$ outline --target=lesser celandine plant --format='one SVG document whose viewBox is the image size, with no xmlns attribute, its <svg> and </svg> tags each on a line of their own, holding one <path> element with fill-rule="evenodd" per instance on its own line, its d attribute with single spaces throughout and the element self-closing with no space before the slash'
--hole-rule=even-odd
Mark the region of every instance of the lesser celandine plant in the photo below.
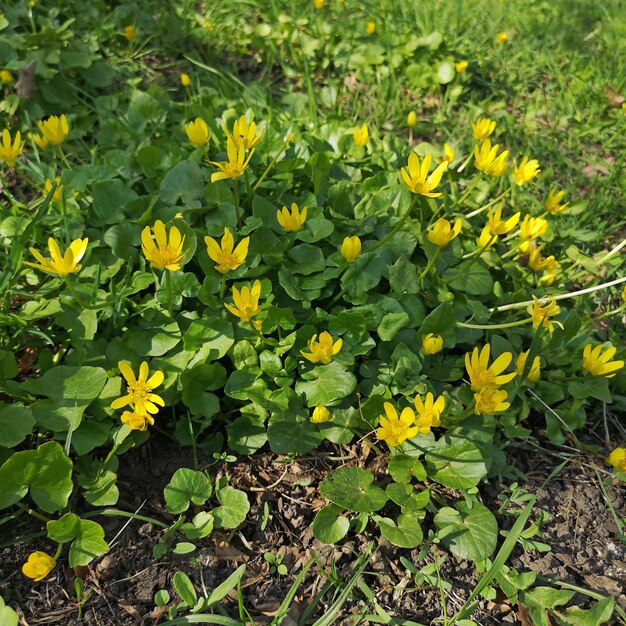
<svg viewBox="0 0 626 626">
<path fill-rule="evenodd" d="M 506 450 L 517 442 L 545 434 L 556 445 L 583 427 L 596 402 L 618 402 L 625 392 L 623 339 L 611 324 L 623 316 L 625 283 L 621 241 L 605 249 L 603 242 L 577 237 L 576 223 L 585 209 L 575 188 L 558 184 L 558 162 L 521 142 L 510 122 L 495 108 L 479 114 L 460 99 L 480 68 L 480 58 L 467 63 L 459 50 L 447 62 L 452 84 L 437 113 L 405 101 L 394 119 L 384 121 L 368 110 L 339 114 L 338 102 L 354 87 L 347 81 L 344 92 L 315 90 L 317 70 L 324 69 L 312 53 L 289 46 L 307 72 L 308 102 L 262 99 L 235 77 L 181 64 L 167 90 L 157 83 L 116 92 L 119 104 L 100 94 L 88 113 L 71 107 L 72 133 L 65 114 L 49 115 L 27 101 L 30 119 L 43 117 L 26 148 L 20 138 L 34 127 L 25 117 L 4 125 L 0 157 L 20 193 L 10 195 L 10 214 L 2 217 L 0 389 L 14 404 L 0 403 L 1 485 L 17 485 L 0 496 L 5 515 L 30 514 L 43 524 L 49 540 L 67 546 L 70 567 L 86 565 L 109 549 L 95 513 L 81 517 L 76 501 L 99 507 L 115 506 L 120 493 L 114 483 L 124 453 L 162 431 L 174 445 L 190 449 L 190 467 L 179 468 L 163 494 L 168 514 L 181 517 L 168 536 L 185 536 L 186 542 L 204 540 L 215 526 L 240 525 L 248 512 L 246 496 L 234 496 L 227 486 L 215 484 L 217 503 L 212 516 L 213 485 L 203 470 L 200 454 L 251 455 L 263 447 L 290 459 L 320 446 L 349 446 L 379 460 L 356 457 L 331 468 L 318 490 L 327 503 L 317 512 L 312 532 L 322 543 L 339 543 L 350 532 L 377 532 L 400 549 L 436 541 L 458 557 L 478 562 L 483 572 L 499 545 L 496 516 L 479 500 L 482 480 L 506 474 Z M 65 547 L 54 557 L 34 549 L 22 573 L 35 582 L 51 574 Z M 312 33 L 342 4 L 315 2 L 306 9 Z M 18 370 L 15 354 L 34 346 L 42 354 L 30 373 Z M 368 34 L 362 17 L 356 38 L 368 38 L 368 47 L 386 36 L 383 20 Z M 597 454 L 618 472 L 624 472 L 623 447 Z M 414 46 L 397 48 L 398 62 L 413 63 Z M 315 99 L 337 97 L 331 117 L 321 118 L 325 105 Z M 609 335 L 599 334 L 594 316 L 607 320 Z M 162 556 L 171 548 L 164 539 L 155 553 Z M 441 53 L 417 43 L 429 58 Z M 114 56 L 134 54 L 126 43 Z M 106 476 L 107 484 L 94 484 L 91 475 Z M 208 128 L 224 128 L 223 136 L 213 137 Z M 349 57 L 356 65 L 367 47 Z M 607 304 L 598 314 L 594 297 Z M 104 82 L 106 71 L 88 77 Z"/>
</svg>

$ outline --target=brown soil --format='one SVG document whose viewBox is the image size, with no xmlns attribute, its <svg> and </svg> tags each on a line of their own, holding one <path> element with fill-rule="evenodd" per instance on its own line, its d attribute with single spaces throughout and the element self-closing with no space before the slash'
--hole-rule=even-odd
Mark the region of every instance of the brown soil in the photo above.
<svg viewBox="0 0 626 626">
<path fill-rule="evenodd" d="M 31 550 L 55 550 L 44 537 L 20 541 L 2 549 L 0 568 L 0 594 L 23 615 L 23 624 L 111 626 L 155 625 L 164 622 L 166 610 L 155 606 L 154 593 L 167 588 L 174 603 L 179 600 L 171 582 L 175 572 L 184 571 L 191 577 L 199 594 L 213 589 L 243 562 L 246 566 L 242 590 L 246 607 L 257 625 L 270 622 L 298 572 L 313 555 L 318 559 L 297 591 L 296 600 L 283 624 L 297 625 L 306 607 L 318 601 L 309 617 L 319 618 L 335 600 L 338 588 L 329 583 L 332 562 L 338 579 L 349 580 L 356 558 L 371 544 L 376 547 L 363 577 L 381 607 L 393 617 L 429 624 L 441 616 L 441 600 L 436 587 L 416 588 L 413 578 L 400 561 L 400 556 L 421 567 L 436 555 L 445 557 L 440 573 L 453 587 L 447 594 L 448 616 L 460 607 L 479 577 L 473 566 L 433 547 L 421 563 L 418 550 L 401 550 L 366 532 L 349 538 L 334 548 L 320 544 L 311 534 L 311 524 L 317 510 L 325 504 L 317 487 L 330 468 L 339 465 L 328 457 L 346 455 L 363 460 L 368 452 L 355 447 L 312 454 L 292 461 L 265 452 L 232 464 L 219 463 L 209 470 L 212 477 L 228 474 L 232 485 L 247 492 L 252 506 L 247 519 L 239 529 L 228 533 L 217 532 L 197 542 L 198 550 L 187 556 L 168 554 L 160 560 L 152 559 L 152 548 L 164 532 L 154 524 L 117 517 L 98 518 L 110 542 L 117 536 L 109 553 L 80 572 L 92 594 L 84 606 L 83 621 L 78 621 L 73 571 L 61 565 L 41 584 L 26 580 L 18 570 Z M 539 488 L 560 460 L 552 456 L 518 457 L 516 465 L 527 475 L 523 488 L 538 495 L 534 519 L 544 510 L 551 518 L 540 526 L 544 535 L 535 538 L 553 547 L 551 553 L 524 552 L 518 548 L 510 564 L 520 570 L 532 569 L 538 574 L 613 596 L 626 608 L 626 552 L 593 470 L 593 460 L 581 457 L 572 461 L 543 488 Z M 116 507 L 170 523 L 175 519 L 164 511 L 162 490 L 177 467 L 192 466 L 191 454 L 153 436 L 149 443 L 121 458 L 119 484 L 122 498 Z M 473 618 L 481 625 L 528 624 L 500 593 L 494 601 L 482 600 Z M 362 590 L 355 588 L 343 607 L 336 624 L 352 624 L 357 613 L 373 611 Z M 288 575 L 271 574 L 263 553 L 283 551 Z M 626 516 L 626 489 L 612 484 L 607 490 L 618 516 Z M 499 507 L 498 486 L 490 483 L 484 490 L 484 498 L 494 511 Z M 29 517 L 18 528 L 22 536 L 44 530 L 41 523 Z M 14 542 L 15 523 L 0 525 L 0 545 Z M 238 616 L 235 594 L 223 601 L 234 618 Z M 500 515 L 501 528 L 512 525 L 513 516 Z M 584 607 L 588 599 L 580 594 L 576 603 Z M 264 526 L 264 503 L 268 503 L 269 515 Z"/>
</svg>

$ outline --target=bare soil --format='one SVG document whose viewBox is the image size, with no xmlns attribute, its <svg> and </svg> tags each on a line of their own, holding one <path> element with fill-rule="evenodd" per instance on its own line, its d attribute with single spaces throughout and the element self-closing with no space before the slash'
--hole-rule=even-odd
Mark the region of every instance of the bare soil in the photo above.
<svg viewBox="0 0 626 626">
<path fill-rule="evenodd" d="M 45 529 L 42 523 L 24 514 L 19 528 L 20 538 L 6 534 L 15 530 L 15 523 L 0 525 L 0 592 L 11 606 L 19 611 L 25 625 L 74 626 L 147 626 L 164 622 L 167 609 L 155 606 L 154 595 L 160 588 L 170 591 L 171 604 L 179 601 L 171 580 L 176 571 L 186 571 L 199 591 L 213 589 L 242 563 L 246 564 L 242 590 L 246 607 L 257 624 L 270 623 L 299 570 L 314 556 L 317 560 L 300 586 L 284 624 L 296 625 L 309 605 L 318 602 L 308 617 L 317 618 L 324 614 L 335 598 L 337 589 L 329 581 L 332 566 L 339 580 L 349 580 L 356 558 L 371 546 L 374 550 L 363 577 L 381 607 L 393 617 L 429 624 L 442 616 L 440 592 L 432 586 L 418 587 L 399 557 L 421 566 L 437 557 L 445 556 L 440 575 L 453 586 L 446 595 L 448 616 L 462 605 L 479 578 L 472 563 L 461 561 L 433 546 L 420 562 L 420 550 L 398 549 L 373 534 L 350 535 L 336 548 L 320 544 L 310 532 L 314 515 L 325 503 L 318 490 L 319 483 L 338 462 L 328 457 L 348 456 L 372 470 L 376 458 L 367 450 L 355 446 L 328 450 L 291 460 L 268 453 L 212 466 L 209 471 L 214 478 L 228 473 L 232 485 L 247 492 L 252 506 L 244 525 L 230 533 L 216 532 L 197 542 L 197 551 L 181 557 L 170 553 L 155 561 L 151 547 L 162 537 L 163 530 L 151 523 L 117 517 L 97 517 L 113 547 L 109 553 L 76 573 L 62 564 L 43 582 L 35 583 L 24 578 L 19 570 L 29 552 L 37 550 L 55 551 L 44 536 L 26 538 Z M 599 485 L 592 458 L 576 457 L 541 489 L 541 485 L 562 459 L 542 453 L 535 455 L 513 453 L 518 457 L 510 460 L 527 477 L 518 484 L 538 497 L 533 519 L 540 519 L 542 510 L 549 516 L 538 539 L 553 548 L 546 553 L 515 551 L 509 564 L 523 571 L 532 570 L 544 578 L 538 584 L 551 584 L 546 579 L 563 581 L 613 597 L 626 609 L 626 549 Z M 177 468 L 193 466 L 190 451 L 153 436 L 146 445 L 121 457 L 119 483 L 121 495 L 117 508 L 171 523 L 176 519 L 163 509 L 163 489 Z M 521 608 L 510 604 L 500 592 L 494 600 L 482 600 L 473 618 L 480 625 L 529 624 Z M 362 590 L 354 588 L 336 624 L 351 624 L 368 603 Z M 626 490 L 621 485 L 610 485 L 607 493 L 618 516 L 626 517 Z M 84 605 L 83 618 L 79 622 L 73 581 L 79 574 L 92 594 Z M 283 552 L 288 575 L 271 574 L 263 554 Z M 482 491 L 484 501 L 495 511 L 500 505 L 498 484 L 488 483 Z M 223 602 L 233 617 L 239 617 L 234 594 Z M 511 527 L 513 516 L 499 515 L 501 528 Z M 580 593 L 575 599 L 580 606 L 587 606 L 589 599 Z M 441 495 L 457 499 L 454 493 Z M 425 532 L 431 520 L 426 516 Z"/>
</svg>

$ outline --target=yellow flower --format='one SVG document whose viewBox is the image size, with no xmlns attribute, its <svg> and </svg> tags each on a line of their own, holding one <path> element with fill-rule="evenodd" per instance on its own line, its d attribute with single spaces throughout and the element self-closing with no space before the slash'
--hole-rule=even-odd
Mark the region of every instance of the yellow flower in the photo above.
<svg viewBox="0 0 626 626">
<path fill-rule="evenodd" d="M 165 402 L 159 395 L 152 393 L 154 389 L 161 385 L 164 379 L 164 375 L 162 371 L 157 371 L 148 379 L 149 367 L 147 362 L 143 361 L 140 366 L 138 379 L 136 378 L 132 369 L 125 361 L 118 361 L 118 367 L 127 384 L 127 395 L 118 398 L 111 403 L 111 409 L 117 409 L 130 405 L 136 415 L 145 415 L 146 413 L 155 414 L 159 411 L 158 405 L 162 407 L 165 406 Z"/>
<path fill-rule="evenodd" d="M 12 74 L 9 70 L 4 69 L 0 71 L 0 81 L 4 84 L 11 84 L 14 82 L 14 78 Z"/>
<path fill-rule="evenodd" d="M 182 87 L 186 87 L 190 86 L 191 82 L 189 75 L 185 73 L 181 73 L 180 76 L 180 80 Z"/>
<path fill-rule="evenodd" d="M 420 396 L 416 396 L 414 401 L 417 414 L 415 420 L 415 424 L 418 428 L 418 433 L 428 434 L 432 427 L 437 427 L 441 425 L 440 417 L 445 407 L 445 397 L 439 396 L 436 400 L 431 392 L 427 392 L 424 402 Z"/>
<path fill-rule="evenodd" d="M 481 171 L 489 175 L 498 177 L 503 175 L 506 170 L 506 159 L 509 153 L 507 149 L 498 155 L 499 144 L 495 144 L 493 148 L 489 139 L 485 139 L 480 148 L 476 145 L 474 149 L 475 165 Z"/>
<path fill-rule="evenodd" d="M 476 121 L 471 123 L 472 134 L 477 141 L 482 141 L 488 138 L 494 131 L 496 127 L 496 122 L 488 118 L 478 118 Z"/>
<path fill-rule="evenodd" d="M 416 125 L 417 121 L 417 115 L 414 111 L 410 111 L 407 116 L 407 127 L 412 128 Z"/>
<path fill-rule="evenodd" d="M 62 194 L 63 188 L 61 184 L 60 185 L 61 178 L 57 176 L 55 179 L 56 184 L 56 188 L 53 194 L 52 199 L 54 202 L 61 203 L 63 195 Z M 44 184 L 44 193 L 46 196 L 51 192 L 53 186 L 53 182 L 47 178 Z"/>
<path fill-rule="evenodd" d="M 508 397 L 507 391 L 491 388 L 485 388 L 474 394 L 475 403 L 475 407 L 474 411 L 476 415 L 489 414 L 505 411 L 510 407 L 510 403 L 506 401 Z"/>
<path fill-rule="evenodd" d="M 35 133 L 29 133 L 29 136 L 40 149 L 43 150 L 47 149 L 49 143 L 46 137 L 42 135 Z"/>
<path fill-rule="evenodd" d="M 277 210 L 277 220 L 282 229 L 288 232 L 296 232 L 300 231 L 305 222 L 307 215 L 307 209 L 305 206 L 301 212 L 295 202 L 291 204 L 291 213 L 285 205 L 281 210 Z"/>
<path fill-rule="evenodd" d="M 555 298 L 548 298 L 545 306 L 546 299 L 539 300 L 533 295 L 534 302 L 527 307 L 527 312 L 531 314 L 532 318 L 533 328 L 537 329 L 543 325 L 552 333 L 554 325 L 548 318 L 558 315 L 560 312 L 560 308 L 556 303 Z"/>
<path fill-rule="evenodd" d="M 553 255 L 546 258 L 543 258 L 541 253 L 545 245 L 542 244 L 531 251 L 528 258 L 528 267 L 534 271 L 538 272 L 544 270 L 549 273 L 555 273 L 558 263 Z"/>
<path fill-rule="evenodd" d="M 81 269 L 79 262 L 85 254 L 88 243 L 88 238 L 73 240 L 63 255 L 61 253 L 58 244 L 51 236 L 48 240 L 48 246 L 50 254 L 50 258 L 45 258 L 34 248 L 30 248 L 31 253 L 39 263 L 35 263 L 24 261 L 24 264 L 48 273 L 64 277 Z"/>
<path fill-rule="evenodd" d="M 122 423 L 127 425 L 132 430 L 146 431 L 148 425 L 154 425 L 154 419 L 150 414 L 146 413 L 133 412 L 129 411 L 124 411 L 120 419 Z"/>
<path fill-rule="evenodd" d="M 24 147 L 24 143 L 21 139 L 21 135 L 20 130 L 16 132 L 14 141 L 12 141 L 10 131 L 5 128 L 2 132 L 2 142 L 0 145 L 0 161 L 4 160 L 9 167 L 14 167 L 16 158 L 22 153 Z"/>
<path fill-rule="evenodd" d="M 320 10 L 324 7 L 325 1 L 326 0 L 313 0 L 313 5 L 316 10 Z"/>
<path fill-rule="evenodd" d="M 251 289 L 247 286 L 243 286 L 240 290 L 235 287 L 232 287 L 234 306 L 225 303 L 225 306 L 234 316 L 239 317 L 242 322 L 247 323 L 262 310 L 258 303 L 261 292 L 261 284 L 258 279 L 254 281 Z"/>
<path fill-rule="evenodd" d="M 444 143 L 444 155 L 438 158 L 439 162 L 447 162 L 449 166 L 454 160 L 456 156 L 456 152 L 453 146 L 447 143 Z"/>
<path fill-rule="evenodd" d="M 241 142 L 238 147 L 230 135 L 227 140 L 227 153 L 228 161 L 224 162 L 216 162 L 208 161 L 213 165 L 219 168 L 220 172 L 214 172 L 211 176 L 211 182 L 227 179 L 238 180 L 244 173 L 254 152 L 253 148 L 249 153 L 247 159 L 245 157 L 246 150 L 244 142 Z"/>
<path fill-rule="evenodd" d="M 152 268 L 161 269 L 165 268 L 171 271 L 176 271 L 180 270 L 183 259 L 187 251 L 183 249 L 185 238 L 176 226 L 170 227 L 169 238 L 164 224 L 161 220 L 157 220 L 152 228 L 146 226 L 141 233 L 142 249 L 145 256 Z M 153 236 L 151 231 L 155 231 Z"/>
<path fill-rule="evenodd" d="M 561 213 L 565 211 L 571 203 L 567 202 L 561 205 L 560 203 L 563 198 L 564 194 L 563 190 L 557 192 L 554 187 L 549 193 L 549 195 L 543 207 L 550 213 L 556 215 Z"/>
<path fill-rule="evenodd" d="M 626 285 L 625 285 L 622 291 L 621 296 L 621 297 L 625 304 L 626 302 Z"/>
<path fill-rule="evenodd" d="M 37 122 L 41 135 L 46 140 L 46 146 L 50 144 L 55 145 L 61 144 L 66 138 L 69 132 L 69 126 L 65 115 L 64 114 L 59 117 L 54 115 L 49 117 L 46 120 Z M 39 147 L 46 147 L 39 145 L 38 142 Z"/>
<path fill-rule="evenodd" d="M 348 237 L 345 237 L 341 246 L 341 254 L 346 261 L 353 262 L 360 256 L 362 248 L 361 239 L 357 236 L 352 236 Z"/>
<path fill-rule="evenodd" d="M 310 420 L 313 423 L 323 423 L 327 422 L 331 420 L 332 416 L 329 410 L 322 404 L 318 404 L 313 411 Z"/>
<path fill-rule="evenodd" d="M 124 28 L 124 35 L 128 42 L 129 42 L 133 41 L 136 37 L 136 29 L 133 25 L 129 25 Z"/>
<path fill-rule="evenodd" d="M 609 347 L 603 353 L 603 346 L 599 345 L 593 348 L 591 343 L 584 346 L 582 365 L 583 369 L 595 376 L 599 376 L 607 378 L 611 378 L 615 376 L 617 372 L 624 367 L 624 361 L 611 361 L 612 357 L 616 354 L 617 350 L 615 347 Z"/>
<path fill-rule="evenodd" d="M 452 226 L 448 220 L 444 218 L 439 218 L 433 225 L 427 234 L 427 238 L 434 244 L 440 247 L 444 247 L 454 239 L 460 232 L 462 224 L 460 217 L 455 220 L 454 226 Z"/>
<path fill-rule="evenodd" d="M 502 220 L 502 216 L 503 204 L 500 204 L 495 210 L 489 209 L 488 218 L 488 223 L 489 229 L 492 235 L 503 235 L 508 233 L 513 230 L 519 221 L 521 215 L 521 211 L 516 213 L 506 221 Z"/>
<path fill-rule="evenodd" d="M 27 562 L 22 565 L 22 574 L 36 582 L 43 580 L 54 568 L 56 565 L 56 561 L 52 557 L 45 553 L 40 551 L 34 551 L 28 557 Z"/>
<path fill-rule="evenodd" d="M 476 391 L 485 388 L 496 388 L 511 381 L 516 376 L 515 372 L 507 374 L 501 374 L 511 363 L 513 356 L 511 352 L 503 352 L 489 367 L 490 348 L 490 344 L 486 344 L 479 353 L 478 347 L 475 347 L 471 355 L 468 353 L 465 354 L 465 364 L 470 380 L 472 390 Z"/>
<path fill-rule="evenodd" d="M 319 336 L 319 341 L 317 341 L 318 334 L 313 335 L 308 344 L 309 354 L 301 350 L 301 355 L 312 363 L 316 363 L 320 362 L 324 364 L 328 364 L 332 361 L 332 357 L 340 351 L 343 343 L 341 338 L 333 343 L 333 339 L 330 333 L 324 331 Z"/>
<path fill-rule="evenodd" d="M 440 335 L 435 335 L 432 333 L 428 333 L 423 337 L 422 342 L 422 352 L 426 355 L 433 355 L 439 352 L 443 349 L 443 339 Z"/>
<path fill-rule="evenodd" d="M 467 60 L 461 60 L 455 63 L 455 68 L 457 73 L 464 73 L 466 70 L 469 64 Z"/>
<path fill-rule="evenodd" d="M 209 236 L 205 236 L 204 239 L 209 257 L 218 264 L 215 268 L 218 272 L 224 274 L 232 270 L 235 270 L 244 263 L 248 252 L 249 242 L 249 237 L 244 237 L 234 249 L 234 239 L 229 229 L 225 226 L 220 248 L 216 240 Z"/>
<path fill-rule="evenodd" d="M 257 126 L 255 122 L 248 123 L 246 118 L 243 114 L 239 119 L 234 122 L 232 134 L 228 134 L 228 138 L 231 139 L 237 148 L 243 146 L 246 151 L 255 148 L 260 141 L 263 135 L 264 129 L 261 129 L 257 134 Z"/>
<path fill-rule="evenodd" d="M 371 36 L 375 33 L 376 29 L 376 25 L 374 21 L 370 21 L 367 23 L 366 30 L 367 34 Z"/>
<path fill-rule="evenodd" d="M 527 156 L 524 156 L 519 166 L 514 159 L 514 170 L 513 174 L 515 183 L 520 186 L 536 177 L 540 171 L 539 162 L 535 159 L 531 159 Z"/>
<path fill-rule="evenodd" d="M 541 357 L 535 356 L 526 377 L 526 380 L 533 383 L 541 379 Z M 530 350 L 528 350 L 520 353 L 515 362 L 516 370 L 516 374 L 522 378 Z"/>
<path fill-rule="evenodd" d="M 536 239 L 544 235 L 548 228 L 548 221 L 541 217 L 532 217 L 527 214 L 520 226 L 520 236 L 523 241 L 528 241 Z"/>
<path fill-rule="evenodd" d="M 626 472 L 626 448 L 617 447 L 610 454 L 606 460 L 611 465 L 616 468 L 620 472 Z"/>
<path fill-rule="evenodd" d="M 428 174 L 431 162 L 431 155 L 427 154 L 424 158 L 421 165 L 417 155 L 413 151 L 408 158 L 408 172 L 403 167 L 401 170 L 402 177 L 409 190 L 413 193 L 422 195 L 433 198 L 439 197 L 443 193 L 434 193 L 431 191 L 438 186 L 444 173 L 447 168 L 448 163 L 444 162 L 438 165 L 436 169 L 429 175 Z"/>
<path fill-rule="evenodd" d="M 366 146 L 369 140 L 369 133 L 367 124 L 364 123 L 360 128 L 358 126 L 354 131 L 353 136 L 355 143 L 359 146 Z"/>
<path fill-rule="evenodd" d="M 415 421 L 415 413 L 410 407 L 404 408 L 399 417 L 394 405 L 385 401 L 384 406 L 386 416 L 379 416 L 379 422 L 380 426 L 377 430 L 378 439 L 384 441 L 390 446 L 395 446 L 401 444 L 406 440 L 417 435 L 419 431 L 419 427 L 413 425 Z"/>
<path fill-rule="evenodd" d="M 505 43 L 508 39 L 509 35 L 506 31 L 503 31 L 498 33 L 496 38 L 496 42 L 501 45 Z"/>
<path fill-rule="evenodd" d="M 493 235 L 488 224 L 484 226 L 484 227 L 480 235 L 476 240 L 479 248 L 484 248 L 485 251 L 491 248 L 495 244 L 498 239 L 497 235 Z"/>
<path fill-rule="evenodd" d="M 208 141 L 210 136 L 208 127 L 205 121 L 198 116 L 195 120 L 190 122 L 185 125 L 185 131 L 190 142 L 197 147 L 203 147 Z"/>
</svg>

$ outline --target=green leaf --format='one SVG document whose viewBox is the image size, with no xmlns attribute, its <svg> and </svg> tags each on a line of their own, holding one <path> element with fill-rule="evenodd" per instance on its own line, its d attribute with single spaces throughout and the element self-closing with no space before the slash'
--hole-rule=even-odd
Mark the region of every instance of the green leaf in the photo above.
<svg viewBox="0 0 626 626">
<path fill-rule="evenodd" d="M 99 224 L 110 224 L 123 223 L 125 220 L 125 208 L 139 197 L 136 192 L 129 188 L 120 180 L 113 180 L 97 182 L 93 185 L 92 192 L 93 201 L 92 205 L 93 211 L 99 220 Z"/>
<path fill-rule="evenodd" d="M 440 84 L 447 84 L 451 82 L 454 78 L 456 74 L 455 68 L 453 63 L 449 61 L 444 61 L 439 64 L 437 71 L 437 79 Z"/>
<path fill-rule="evenodd" d="M 176 591 L 181 598 L 188 606 L 193 607 L 197 601 L 197 594 L 193 585 L 188 575 L 180 571 L 175 573 L 172 579 L 173 584 Z"/>
<path fill-rule="evenodd" d="M 493 287 L 493 280 L 489 271 L 480 261 L 470 260 L 461 263 L 453 268 L 446 270 L 443 275 L 443 280 L 448 281 L 448 286 L 471 295 L 491 295 Z"/>
<path fill-rule="evenodd" d="M 15 453 L 0 467 L 0 509 L 6 508 L 21 500 L 29 492 L 34 502 L 44 511 L 48 513 L 53 513 L 66 507 L 73 489 L 72 474 L 72 462 L 65 454 L 62 447 L 56 442 L 52 441 L 43 444 L 36 450 L 28 450 Z"/>
<path fill-rule="evenodd" d="M 203 195 L 204 187 L 204 181 L 202 171 L 198 164 L 190 160 L 186 160 L 178 163 L 168 171 L 160 185 L 159 196 L 161 201 L 167 205 L 176 205 L 179 199 L 186 205 Z"/>
<path fill-rule="evenodd" d="M 246 565 L 242 564 L 224 581 L 207 596 L 204 602 L 204 607 L 209 607 L 219 602 L 223 599 L 234 589 L 235 589 L 245 573 Z"/>
<path fill-rule="evenodd" d="M 396 524 L 392 519 L 378 516 L 373 516 L 374 521 L 378 524 L 382 535 L 388 539 L 394 545 L 404 548 L 415 548 L 423 541 L 423 532 L 419 523 L 414 515 L 401 515 L 399 517 Z"/>
<path fill-rule="evenodd" d="M 212 487 L 210 481 L 204 473 L 187 468 L 180 468 L 174 474 L 172 478 L 164 490 L 164 496 L 168 512 L 176 514 L 186 511 L 189 507 L 191 502 L 198 505 L 202 505 L 211 497 L 212 491 Z"/>
<path fill-rule="evenodd" d="M 84 411 L 91 402 L 99 396 L 108 379 L 106 371 L 100 367 L 80 366 L 66 366 L 62 365 L 51 368 L 39 378 L 30 380 L 22 384 L 22 388 L 32 393 L 50 398 L 51 401 L 40 401 L 32 405 L 33 413 L 39 424 L 54 431 L 64 431 L 75 430 L 80 424 Z"/>
<path fill-rule="evenodd" d="M 16 612 L 10 607 L 6 606 L 2 597 L 0 595 L 0 623 L 4 626 L 18 626 L 18 616 Z"/>
<path fill-rule="evenodd" d="M 316 425 L 310 422 L 309 416 L 295 411 L 277 411 L 273 413 L 268 422 L 268 441 L 273 452 L 277 454 L 289 454 L 294 453 L 303 454 L 315 448 L 323 441 L 324 437 Z"/>
<path fill-rule="evenodd" d="M 480 503 L 474 502 L 471 509 L 466 502 L 462 501 L 457 504 L 457 509 L 446 507 L 442 508 L 433 520 L 438 530 L 438 536 L 454 555 L 460 558 L 476 561 L 480 561 L 490 557 L 497 545 L 498 529 L 496 519 L 489 509 Z"/>
<path fill-rule="evenodd" d="M 307 401 L 307 405 L 311 407 L 319 404 L 328 405 L 351 394 L 357 385 L 355 376 L 336 360 L 327 365 L 315 367 L 312 371 L 302 375 L 303 380 L 296 383 L 295 388 L 297 394 L 305 394 Z"/>
<path fill-rule="evenodd" d="M 384 315 L 377 329 L 377 332 L 380 338 L 384 341 L 391 341 L 395 335 L 409 324 L 410 318 L 406 312 L 402 311 L 403 312 L 392 312 Z"/>
<path fill-rule="evenodd" d="M 318 511 L 312 525 L 312 531 L 314 536 L 323 543 L 328 544 L 333 544 L 338 542 L 347 534 L 350 525 L 349 521 L 345 516 L 341 515 L 343 509 L 335 504 L 330 503 Z"/>
<path fill-rule="evenodd" d="M 567 626 L 598 626 L 607 622 L 612 618 L 615 607 L 615 600 L 611 596 L 598 601 L 592 609 L 585 610 L 575 607 L 568 608 L 565 614 L 560 616 L 560 621 Z"/>
<path fill-rule="evenodd" d="M 18 403 L 7 405 L 0 401 L 0 446 L 7 448 L 11 448 L 19 444 L 31 433 L 35 423 L 35 419 L 30 408 Z"/>
<path fill-rule="evenodd" d="M 213 316 L 198 319 L 193 321 L 183 336 L 183 341 L 185 349 L 191 351 L 197 351 L 202 348 L 211 350 L 210 358 L 215 359 L 222 358 L 228 351 L 234 342 L 234 330 L 232 325 L 229 321 Z"/>
<path fill-rule="evenodd" d="M 456 319 L 451 304 L 444 302 L 432 311 L 424 320 L 419 331 L 419 336 L 423 337 L 429 333 L 442 336 L 444 341 L 444 345 L 447 349 L 454 347 L 456 343 Z"/>
<path fill-rule="evenodd" d="M 217 498 L 221 505 L 212 511 L 215 522 L 215 528 L 221 528 L 232 529 L 238 527 L 245 519 L 250 507 L 247 495 L 244 492 L 229 486 L 225 486 L 217 492 Z"/>
<path fill-rule="evenodd" d="M 415 294 L 419 293 L 421 287 L 418 272 L 416 266 L 412 263 L 404 256 L 400 256 L 396 262 L 389 268 L 389 281 L 392 291 L 399 294 L 404 293 Z"/>
<path fill-rule="evenodd" d="M 237 453 L 244 455 L 248 455 L 252 454 L 262 447 L 266 443 L 268 438 L 262 417 L 261 419 L 249 414 L 244 414 L 236 418 L 234 422 L 227 424 L 226 428 L 228 435 L 228 446 Z"/>
<path fill-rule="evenodd" d="M 206 511 L 202 511 L 195 515 L 191 523 L 185 523 L 182 527 L 183 532 L 188 539 L 195 540 L 206 537 L 212 532 L 214 524 L 214 518 L 212 514 Z"/>
<path fill-rule="evenodd" d="M 11 379 L 18 375 L 18 370 L 15 355 L 11 352 L 4 350 L 0 350 L 0 379 Z"/>
<path fill-rule="evenodd" d="M 477 485 L 487 474 L 487 463 L 478 447 L 466 439 L 451 437 L 446 435 L 437 441 L 425 456 L 428 474 L 433 480 L 453 489 L 468 489 Z"/>
<path fill-rule="evenodd" d="M 320 492 L 327 499 L 344 509 L 356 512 L 370 513 L 381 509 L 388 500 L 387 496 L 381 488 L 373 484 L 374 477 L 370 472 L 356 467 L 344 467 L 331 472 L 324 480 L 320 486 Z"/>
<path fill-rule="evenodd" d="M 591 397 L 601 401 L 610 403 L 612 399 L 609 389 L 609 380 L 606 378 L 599 377 L 597 378 L 589 378 L 578 381 L 572 381 L 567 384 L 568 391 L 574 398 L 581 399 L 585 399 Z"/>
<path fill-rule="evenodd" d="M 421 462 L 413 456 L 399 454 L 394 456 L 389 460 L 388 471 L 396 483 L 409 483 L 413 477 L 420 481 L 426 480 L 426 472 Z"/>
<path fill-rule="evenodd" d="M 52 520 L 47 523 L 48 537 L 52 540 L 62 544 L 71 542 L 69 554 L 69 567 L 83 566 L 88 564 L 95 558 L 109 551 L 109 547 L 104 538 L 104 530 L 98 523 L 82 519 L 74 513 L 67 513 L 58 520 Z"/>
</svg>

